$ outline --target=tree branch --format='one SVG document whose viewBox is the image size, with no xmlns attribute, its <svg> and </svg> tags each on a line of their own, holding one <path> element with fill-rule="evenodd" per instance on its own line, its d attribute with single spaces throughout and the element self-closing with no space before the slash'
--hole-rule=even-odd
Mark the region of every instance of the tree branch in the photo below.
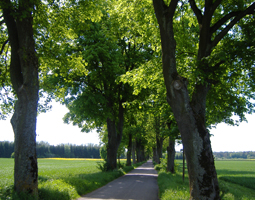
<svg viewBox="0 0 255 200">
<path fill-rule="evenodd" d="M 201 10 L 199 9 L 198 8 L 194 0 L 189 0 L 190 5 L 192 9 L 195 14 L 199 24 L 203 24 L 202 23 L 203 16 Z"/>
<path fill-rule="evenodd" d="M 216 46 L 218 43 L 228 32 L 235 24 L 245 16 L 249 14 L 253 14 L 255 11 L 255 3 L 254 3 L 251 5 L 245 10 L 241 12 L 226 26 L 215 38 L 212 42 L 212 47 Z"/>
<path fill-rule="evenodd" d="M 179 0 L 171 0 L 170 4 L 168 10 L 169 8 L 169 12 L 172 19 L 173 18 L 177 5 L 177 4 Z"/>
<path fill-rule="evenodd" d="M 6 22 L 3 20 L 1 21 L 0 22 L 0 26 Z"/>
<path fill-rule="evenodd" d="M 171 19 L 173 18 L 177 5 L 177 4 L 179 0 L 173 0 L 171 1 L 169 6 L 167 6 L 163 0 L 153 0 L 153 4 L 156 15 L 158 19 L 163 19 L 163 16 L 167 14 L 169 15 L 167 16 Z"/>
<path fill-rule="evenodd" d="M 223 0 L 216 0 L 213 4 L 211 10 L 212 13 L 214 13 L 214 12 L 220 4 L 222 1 Z"/>
<path fill-rule="evenodd" d="M 0 52 L 0 56 L 3 52 L 4 48 L 7 43 L 8 43 L 9 39 L 7 39 L 3 44 Z"/>
<path fill-rule="evenodd" d="M 230 19 L 233 17 L 234 17 L 241 13 L 241 11 L 234 11 L 229 13 L 223 17 L 218 21 L 211 27 L 211 31 L 209 32 L 214 33 L 216 31 Z"/>
</svg>

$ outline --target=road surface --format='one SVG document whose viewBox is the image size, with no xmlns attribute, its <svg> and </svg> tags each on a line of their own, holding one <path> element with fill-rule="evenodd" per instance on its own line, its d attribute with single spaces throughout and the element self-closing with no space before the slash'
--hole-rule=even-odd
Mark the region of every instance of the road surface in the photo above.
<svg viewBox="0 0 255 200">
<path fill-rule="evenodd" d="M 153 167 L 152 161 L 150 159 L 148 162 L 133 170 L 127 174 L 121 177 L 94 191 L 85 195 L 77 200 L 102 200 L 106 199 L 111 200 L 159 200 L 158 196 L 157 171 Z"/>
</svg>

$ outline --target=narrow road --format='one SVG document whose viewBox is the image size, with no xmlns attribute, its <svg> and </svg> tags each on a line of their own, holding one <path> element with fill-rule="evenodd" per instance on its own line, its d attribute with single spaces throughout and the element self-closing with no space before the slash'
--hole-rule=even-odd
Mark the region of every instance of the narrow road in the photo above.
<svg viewBox="0 0 255 200">
<path fill-rule="evenodd" d="M 106 199 L 111 200 L 158 200 L 158 190 L 157 177 L 158 175 L 156 170 L 154 170 L 153 165 L 150 159 L 148 162 L 133 170 L 127 174 L 121 177 L 94 191 L 78 199 L 79 200 L 102 200 Z"/>
</svg>

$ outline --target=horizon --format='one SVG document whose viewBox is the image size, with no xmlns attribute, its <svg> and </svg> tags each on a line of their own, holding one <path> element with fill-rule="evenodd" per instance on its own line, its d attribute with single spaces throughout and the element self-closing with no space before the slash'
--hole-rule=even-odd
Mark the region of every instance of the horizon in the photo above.
<svg viewBox="0 0 255 200">
<path fill-rule="evenodd" d="M 66 144 L 73 144 L 77 145 L 94 144 L 100 145 L 99 133 L 94 130 L 92 132 L 86 133 L 81 132 L 81 129 L 71 124 L 64 124 L 62 119 L 68 111 L 66 107 L 57 102 L 53 102 L 52 110 L 45 113 L 40 113 L 37 118 L 37 134 L 36 141 L 38 142 L 42 141 L 47 142 L 51 145 Z M 210 138 L 213 152 L 240 152 L 255 151 L 255 146 L 253 143 L 255 136 L 251 131 L 255 129 L 255 124 L 251 122 L 255 120 L 255 115 L 246 115 L 248 122 L 249 123 L 243 122 L 238 126 L 232 126 L 222 123 L 218 124 L 216 127 L 210 130 L 210 134 L 215 135 Z M 7 120 L 0 120 L 1 131 L 0 134 L 0 141 L 14 141 L 14 135 L 10 121 L 10 117 L 8 117 Z M 182 149 L 182 145 L 176 145 L 176 151 L 180 151 Z"/>
</svg>

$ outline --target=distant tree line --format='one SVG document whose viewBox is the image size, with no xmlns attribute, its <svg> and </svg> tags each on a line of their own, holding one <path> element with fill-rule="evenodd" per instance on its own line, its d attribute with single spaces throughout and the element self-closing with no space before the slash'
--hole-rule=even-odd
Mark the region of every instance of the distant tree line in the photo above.
<svg viewBox="0 0 255 200">
<path fill-rule="evenodd" d="M 216 160 L 217 159 L 255 159 L 255 152 L 253 151 L 246 151 L 242 152 L 215 152 L 213 153 Z M 176 152 L 175 159 L 183 159 L 183 152 Z"/>
<path fill-rule="evenodd" d="M 37 156 L 39 158 L 62 157 L 60 158 L 101 158 L 100 155 L 100 147 L 101 146 L 92 144 L 82 145 L 67 144 L 51 145 L 49 143 L 45 142 L 41 141 L 43 142 L 37 142 L 36 146 Z M 12 154 L 14 151 L 14 142 L 4 141 L 0 141 L 0 157 L 3 158 L 10 158 Z"/>
<path fill-rule="evenodd" d="M 253 151 L 246 151 L 244 152 L 214 152 L 214 157 L 217 159 L 255 159 L 255 152 Z"/>
<path fill-rule="evenodd" d="M 14 142 L 4 141 L 0 141 L 0 157 L 3 158 L 10 158 L 12 153 L 14 152 Z"/>
</svg>

